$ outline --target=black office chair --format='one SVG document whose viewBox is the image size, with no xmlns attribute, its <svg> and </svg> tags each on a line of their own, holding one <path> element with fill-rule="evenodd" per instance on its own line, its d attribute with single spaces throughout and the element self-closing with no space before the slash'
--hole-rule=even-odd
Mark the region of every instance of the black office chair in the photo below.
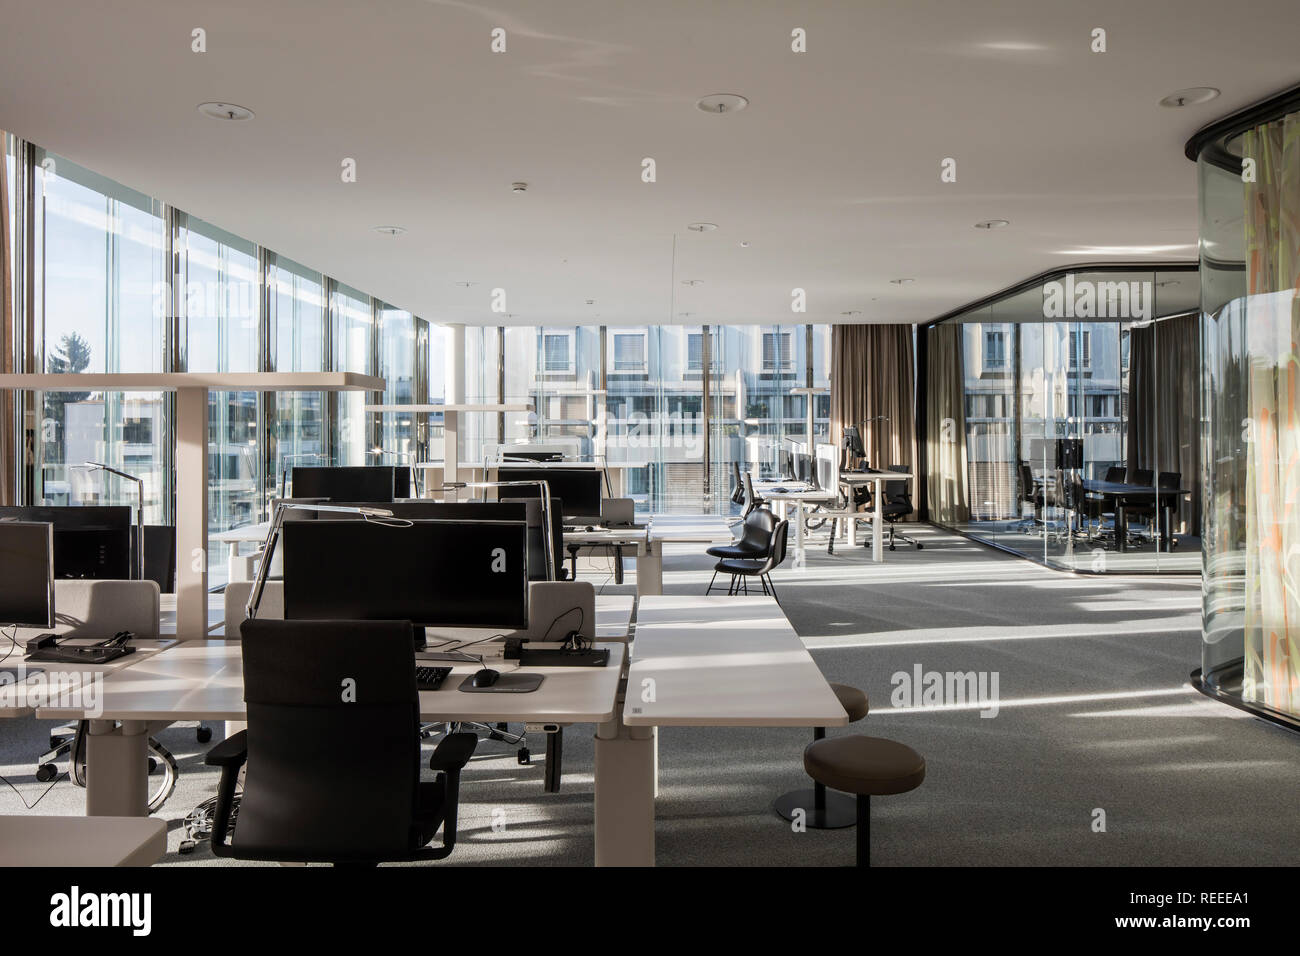
<svg viewBox="0 0 1300 956">
<path fill-rule="evenodd" d="M 919 550 L 923 550 L 923 544 L 910 536 L 897 531 L 897 522 L 903 518 L 914 513 L 914 509 L 907 480 L 899 480 L 884 482 L 884 501 L 882 505 L 882 516 L 889 527 L 889 550 L 896 550 L 895 541 L 901 541 L 912 544 Z M 889 465 L 886 470 L 900 472 L 907 472 L 909 467 L 901 465 Z"/>
<path fill-rule="evenodd" d="M 1160 472 L 1157 477 L 1159 517 L 1161 523 L 1160 536 L 1170 551 L 1175 550 L 1178 542 L 1172 532 L 1173 520 L 1178 511 L 1180 496 L 1176 493 L 1181 487 L 1181 472 Z"/>
<path fill-rule="evenodd" d="M 1121 497 L 1120 504 L 1124 508 L 1126 525 L 1129 530 L 1129 542 L 1140 543 L 1142 538 L 1133 531 L 1132 518 L 1147 522 L 1152 539 L 1156 537 L 1155 525 L 1157 516 L 1156 503 L 1156 495 L 1154 490 L 1147 493 L 1127 494 Z M 1154 488 L 1156 483 L 1155 472 L 1151 469 L 1135 469 L 1130 470 L 1128 474 L 1128 483 L 1136 485 Z"/>
<path fill-rule="evenodd" d="M 768 554 L 762 559 L 721 559 L 715 567 L 715 575 L 720 572 L 731 575 L 731 581 L 728 594 L 733 595 L 740 593 L 748 594 L 747 581 L 749 577 L 758 577 L 762 586 L 762 593 L 766 595 L 770 594 L 780 602 L 769 574 L 785 561 L 788 530 L 788 521 L 782 520 L 777 522 L 771 533 Z"/>
<path fill-rule="evenodd" d="M 429 766 L 439 774 L 433 781 L 420 781 L 419 699 L 415 681 L 412 626 L 400 621 L 289 621 L 254 619 L 241 625 L 244 687 L 248 728 L 211 749 L 204 762 L 222 768 L 211 840 L 215 855 L 242 859 L 372 865 L 379 862 L 443 859 L 453 851 L 456 837 L 459 779 L 478 742 L 474 734 L 452 733 L 439 742 Z M 249 765 L 236 816 L 236 783 L 244 763 Z M 440 828 L 443 834 L 441 847 L 427 846 Z"/>
<path fill-rule="evenodd" d="M 746 517 L 740 538 L 731 545 L 709 547 L 706 552 L 708 555 L 722 559 L 761 561 L 767 557 L 771 547 L 773 532 L 777 523 L 777 517 L 768 509 L 756 509 Z M 706 595 L 712 591 L 718 572 L 716 568 L 706 591 Z"/>
</svg>

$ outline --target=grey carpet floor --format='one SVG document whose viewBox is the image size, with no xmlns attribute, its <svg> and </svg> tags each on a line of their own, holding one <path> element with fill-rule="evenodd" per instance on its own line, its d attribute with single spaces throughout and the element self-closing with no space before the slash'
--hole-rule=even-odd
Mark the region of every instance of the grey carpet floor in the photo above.
<svg viewBox="0 0 1300 956">
<path fill-rule="evenodd" d="M 933 529 L 921 529 L 925 550 L 901 549 L 876 566 L 864 549 L 810 550 L 806 569 L 783 568 L 774 576 L 786 613 L 829 679 L 860 686 L 871 698 L 872 713 L 846 731 L 901 739 L 925 755 L 929 773 L 921 789 L 873 803 L 873 862 L 879 865 L 1294 865 L 1300 855 L 1300 738 L 1200 696 L 1187 683 L 1201 655 L 1198 577 L 1083 577 L 1054 572 Z M 852 862 L 853 830 L 796 833 L 768 809 L 775 795 L 807 785 L 800 756 L 811 732 L 797 729 L 671 728 L 660 734 L 661 793 L 657 805 L 657 858 L 660 865 L 820 865 Z M 485 741 L 463 780 L 460 844 L 447 865 L 589 865 L 592 861 L 592 727 L 577 726 L 566 731 L 563 791 L 543 794 L 541 760 L 521 767 L 511 745 Z M 44 745 L 49 722 L 0 719 L 0 770 L 19 793 L 0 784 L 0 813 L 82 813 L 85 793 L 62 776 L 51 788 L 34 780 L 34 756 Z M 217 775 L 204 766 L 192 726 L 178 726 L 159 735 L 183 769 L 176 791 L 160 813 L 171 829 L 166 866 L 214 864 L 206 845 L 187 857 L 177 853 L 185 813 L 214 792 Z M 927 708 L 896 694 L 894 675 L 919 667 L 925 672 L 997 672 L 1000 709 L 984 718 L 977 706 Z M 667 593 L 701 593 L 711 573 L 708 558 L 685 546 L 669 551 L 664 574 Z M 607 591 L 633 592 L 631 581 L 618 589 L 594 573 L 588 578 Z"/>
</svg>

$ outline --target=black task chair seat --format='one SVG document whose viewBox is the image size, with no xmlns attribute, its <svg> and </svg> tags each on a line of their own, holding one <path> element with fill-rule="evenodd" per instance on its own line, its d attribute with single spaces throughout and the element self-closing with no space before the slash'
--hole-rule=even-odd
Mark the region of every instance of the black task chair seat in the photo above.
<svg viewBox="0 0 1300 956">
<path fill-rule="evenodd" d="M 775 515 L 769 510 L 759 508 L 752 511 L 746 516 L 739 540 L 730 545 L 715 546 L 707 549 L 706 553 L 711 556 L 724 559 L 749 560 L 762 560 L 766 558 L 771 545 L 771 535 L 777 523 Z"/>
</svg>

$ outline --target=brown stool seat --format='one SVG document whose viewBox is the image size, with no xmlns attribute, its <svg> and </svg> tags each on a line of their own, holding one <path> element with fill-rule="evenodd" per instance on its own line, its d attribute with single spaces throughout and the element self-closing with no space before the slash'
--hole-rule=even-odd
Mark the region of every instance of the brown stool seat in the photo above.
<svg viewBox="0 0 1300 956">
<path fill-rule="evenodd" d="M 820 739 L 809 745 L 804 752 L 805 770 L 814 780 L 833 790 L 867 796 L 898 794 L 917 788 L 924 781 L 926 765 L 923 757 L 907 745 L 888 739 L 856 735 Z"/>
<path fill-rule="evenodd" d="M 869 711 L 869 704 L 867 694 L 859 689 L 842 683 L 828 682 L 829 686 L 838 698 L 839 702 L 846 712 L 850 722 L 855 722 L 867 716 Z"/>
</svg>

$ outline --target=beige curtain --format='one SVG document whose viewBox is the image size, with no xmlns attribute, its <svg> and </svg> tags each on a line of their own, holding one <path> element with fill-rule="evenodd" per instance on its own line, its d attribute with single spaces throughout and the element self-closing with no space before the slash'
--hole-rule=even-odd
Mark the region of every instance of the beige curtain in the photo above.
<svg viewBox="0 0 1300 956">
<path fill-rule="evenodd" d="M 879 325 L 834 325 L 832 333 L 831 381 L 831 440 L 840 443 L 845 425 L 859 425 L 868 459 L 873 467 L 880 468 L 890 465 L 915 466 L 914 375 L 913 326 L 901 324 Z"/>
<path fill-rule="evenodd" d="M 927 506 L 931 520 L 950 525 L 968 521 L 970 516 L 965 410 L 965 370 L 963 350 L 964 328 L 960 323 L 948 322 L 930 329 L 927 351 L 927 413 L 926 430 Z"/>
<path fill-rule="evenodd" d="M 1249 430 L 1246 509 L 1246 584 L 1243 698 L 1287 713 L 1300 714 L 1300 112 L 1245 133 L 1244 155 L 1256 159 L 1256 181 L 1245 183 L 1245 216 L 1247 271 L 1246 329 L 1249 360 Z"/>
<path fill-rule="evenodd" d="M 6 134 L 0 129 L 0 373 L 8 374 L 15 371 L 14 363 L 16 346 L 13 262 L 10 234 L 13 211 L 9 189 L 7 169 Z M 14 492 L 17 473 L 15 411 L 15 392 L 0 389 L 0 505 L 14 504 Z"/>
</svg>

